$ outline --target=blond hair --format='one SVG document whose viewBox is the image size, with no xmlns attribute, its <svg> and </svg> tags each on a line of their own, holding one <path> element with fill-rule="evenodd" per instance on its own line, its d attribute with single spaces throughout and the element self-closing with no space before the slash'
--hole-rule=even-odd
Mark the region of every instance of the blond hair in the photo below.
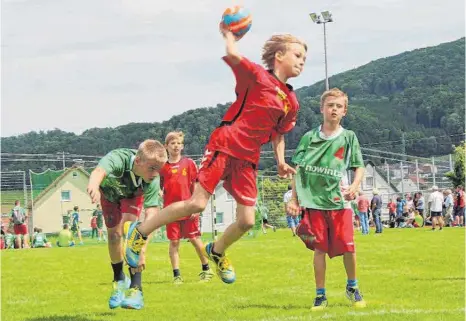
<svg viewBox="0 0 466 321">
<path fill-rule="evenodd" d="M 332 88 L 332 89 L 325 91 L 322 95 L 320 101 L 321 107 L 325 106 L 324 105 L 325 100 L 329 97 L 334 97 L 338 98 L 339 97 L 343 97 L 345 100 L 345 108 L 349 107 L 348 106 L 348 97 L 346 93 L 337 88 Z"/>
<path fill-rule="evenodd" d="M 183 142 L 184 144 L 184 136 L 185 136 L 183 132 L 181 131 L 172 131 L 167 134 L 165 140 L 165 144 L 167 145 L 174 139 L 180 139 L 182 144 Z"/>
<path fill-rule="evenodd" d="M 307 44 L 303 41 L 296 37 L 290 34 L 281 34 L 279 35 L 274 35 L 268 40 L 266 42 L 263 47 L 262 52 L 262 60 L 267 69 L 274 70 L 275 57 L 276 53 L 280 52 L 284 54 L 288 49 L 288 45 L 294 43 L 301 44 L 304 48 L 307 53 Z"/>
<path fill-rule="evenodd" d="M 168 158 L 166 150 L 162 143 L 156 140 L 148 139 L 140 143 L 136 156 L 143 160 L 153 160 L 164 163 L 166 162 Z"/>
</svg>

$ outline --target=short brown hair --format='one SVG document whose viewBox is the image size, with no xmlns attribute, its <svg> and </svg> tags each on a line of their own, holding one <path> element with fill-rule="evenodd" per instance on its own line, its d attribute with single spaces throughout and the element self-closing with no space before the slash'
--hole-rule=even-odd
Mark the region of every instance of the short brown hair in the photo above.
<svg viewBox="0 0 466 321">
<path fill-rule="evenodd" d="M 348 107 L 348 97 L 346 93 L 337 88 L 332 88 L 332 89 L 325 91 L 322 95 L 320 101 L 321 107 L 323 107 L 325 100 L 329 97 L 344 97 L 345 99 L 345 107 Z"/>
<path fill-rule="evenodd" d="M 278 35 L 274 35 L 268 40 L 266 42 L 263 47 L 262 54 L 262 60 L 267 69 L 274 70 L 275 57 L 275 53 L 280 52 L 285 53 L 288 48 L 288 44 L 295 43 L 301 44 L 305 49 L 307 53 L 307 46 L 305 42 L 294 36 L 290 34 L 280 34 Z"/>
<path fill-rule="evenodd" d="M 156 140 L 148 139 L 140 143 L 136 156 L 143 160 L 155 160 L 160 162 L 165 163 L 168 159 L 166 150 L 162 143 Z"/>
<path fill-rule="evenodd" d="M 181 139 L 181 142 L 184 143 L 184 136 L 185 136 L 183 132 L 181 131 L 172 131 L 167 134 L 165 140 L 165 144 L 167 144 L 168 145 L 170 141 L 177 138 Z"/>
</svg>

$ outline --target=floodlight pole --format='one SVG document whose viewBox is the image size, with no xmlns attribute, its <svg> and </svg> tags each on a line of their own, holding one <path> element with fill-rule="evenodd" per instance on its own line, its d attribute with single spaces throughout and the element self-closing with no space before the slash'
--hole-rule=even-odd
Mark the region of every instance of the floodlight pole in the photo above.
<svg viewBox="0 0 466 321">
<path fill-rule="evenodd" d="M 326 31 L 326 23 L 331 22 L 333 22 L 333 18 L 331 13 L 327 11 L 323 11 L 320 15 L 315 13 L 311 13 L 310 16 L 313 22 L 317 24 L 323 24 L 324 34 L 324 48 L 325 70 L 325 90 L 329 90 L 328 68 L 327 51 L 327 45 L 326 40 L 327 36 Z"/>
<path fill-rule="evenodd" d="M 324 36 L 324 47 L 325 65 L 325 82 L 326 90 L 329 90 L 329 86 L 328 71 L 327 53 L 326 36 L 326 22 L 323 22 Z"/>
</svg>

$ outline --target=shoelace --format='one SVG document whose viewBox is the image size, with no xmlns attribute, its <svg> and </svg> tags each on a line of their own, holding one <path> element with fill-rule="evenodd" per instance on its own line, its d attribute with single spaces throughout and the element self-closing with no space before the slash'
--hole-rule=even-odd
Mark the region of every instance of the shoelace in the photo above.
<svg viewBox="0 0 466 321">
<path fill-rule="evenodd" d="M 139 253 L 141 252 L 143 245 L 144 247 L 145 242 L 146 241 L 141 238 L 137 238 L 133 243 L 132 248 L 134 252 Z"/>
<path fill-rule="evenodd" d="M 125 296 L 130 297 L 137 295 L 138 291 L 138 289 L 136 288 L 130 288 L 129 290 L 128 288 L 127 295 Z"/>
<path fill-rule="evenodd" d="M 220 258 L 218 264 L 219 265 L 219 269 L 223 272 L 227 271 L 229 266 L 230 266 L 230 263 L 227 257 L 225 256 L 224 256 Z"/>
<path fill-rule="evenodd" d="M 315 298 L 314 305 L 315 306 L 320 306 L 325 300 L 325 296 L 321 295 L 322 296 L 318 296 Z"/>
</svg>

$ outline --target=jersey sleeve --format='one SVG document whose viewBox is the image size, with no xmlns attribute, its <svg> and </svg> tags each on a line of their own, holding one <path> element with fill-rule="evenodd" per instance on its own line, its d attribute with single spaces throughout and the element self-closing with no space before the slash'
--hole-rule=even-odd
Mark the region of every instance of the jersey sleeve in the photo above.
<svg viewBox="0 0 466 321">
<path fill-rule="evenodd" d="M 364 167 L 364 163 L 363 159 L 359 142 L 354 132 L 350 132 L 352 133 L 350 140 L 350 145 L 351 153 L 349 161 L 349 165 L 348 167 L 353 169 L 356 168 Z"/>
<path fill-rule="evenodd" d="M 223 59 L 232 70 L 235 76 L 237 87 L 236 85 L 237 91 L 241 91 L 244 82 L 246 83 L 257 78 L 257 69 L 262 67 L 252 62 L 245 57 L 241 57 L 241 60 L 236 64 L 232 63 L 228 56 L 224 56 Z"/>
<path fill-rule="evenodd" d="M 301 138 L 301 139 L 298 145 L 292 158 L 291 162 L 296 165 L 300 165 L 303 160 L 304 157 L 308 147 L 312 133 L 312 131 L 307 133 Z"/>
<path fill-rule="evenodd" d="M 99 161 L 98 166 L 104 169 L 107 175 L 107 176 L 111 174 L 117 177 L 121 177 L 123 174 L 125 167 L 125 162 L 121 156 L 121 155 L 114 151 L 111 151 L 106 155 Z"/>
<path fill-rule="evenodd" d="M 162 200 L 159 193 L 160 189 L 160 179 L 161 178 L 157 177 L 151 183 L 144 186 L 144 208 L 156 207 L 160 207 L 162 204 Z"/>
</svg>

